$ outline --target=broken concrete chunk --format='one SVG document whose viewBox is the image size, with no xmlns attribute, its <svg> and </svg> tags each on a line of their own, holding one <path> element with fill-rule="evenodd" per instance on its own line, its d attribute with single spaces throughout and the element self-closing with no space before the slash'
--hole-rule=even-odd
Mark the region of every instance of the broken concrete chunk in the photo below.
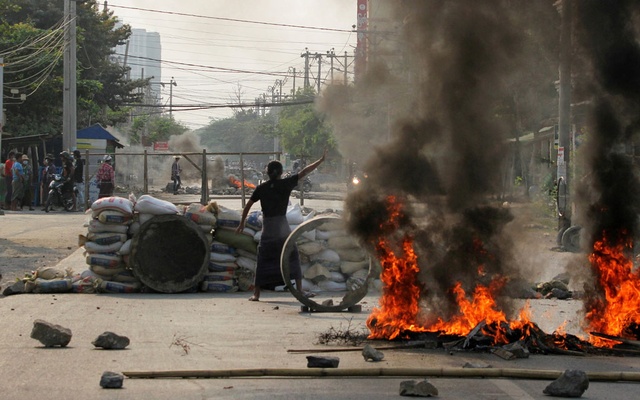
<svg viewBox="0 0 640 400">
<path fill-rule="evenodd" d="M 426 380 L 422 381 L 404 381 L 400 383 L 400 389 L 399 393 L 401 396 L 422 397 L 434 397 L 438 395 L 438 389 Z"/>
<path fill-rule="evenodd" d="M 517 358 L 529 358 L 530 353 L 529 352 L 528 348 L 524 347 L 521 342 L 514 342 L 503 346 L 503 350 L 504 349 L 511 353 Z"/>
<path fill-rule="evenodd" d="M 584 371 L 578 370 L 566 370 L 554 381 L 547 386 L 542 392 L 546 395 L 560 397 L 581 397 L 584 392 L 588 389 L 589 383 L 588 376 Z"/>
<path fill-rule="evenodd" d="M 362 351 L 362 354 L 366 362 L 370 360 L 375 362 L 384 360 L 384 354 L 373 347 L 371 345 L 367 344 L 368 345 L 365 345 Z"/>
<path fill-rule="evenodd" d="M 502 348 L 495 348 L 490 351 L 494 354 L 505 360 L 512 360 L 516 358 L 514 354 L 509 351 Z"/>
<path fill-rule="evenodd" d="M 339 357 L 331 357 L 307 356 L 308 363 L 307 366 L 309 368 L 337 368 L 339 363 Z"/>
<path fill-rule="evenodd" d="M 476 361 L 472 362 L 468 362 L 463 365 L 463 368 L 492 368 L 492 365 L 485 363 L 481 361 Z"/>
<path fill-rule="evenodd" d="M 96 347 L 100 347 L 104 349 L 112 349 L 117 350 L 126 348 L 129 345 L 130 341 L 128 337 L 118 335 L 112 332 L 107 331 L 98 336 L 92 343 Z"/>
<path fill-rule="evenodd" d="M 102 374 L 100 382 L 100 386 L 104 388 L 122 388 L 124 379 L 124 376 L 115 372 L 106 371 Z"/>
<path fill-rule="evenodd" d="M 46 347 L 51 347 L 58 346 L 65 347 L 71 341 L 72 334 L 70 329 L 38 319 L 34 321 L 34 325 L 31 334 L 31 338 L 38 340 Z"/>
</svg>

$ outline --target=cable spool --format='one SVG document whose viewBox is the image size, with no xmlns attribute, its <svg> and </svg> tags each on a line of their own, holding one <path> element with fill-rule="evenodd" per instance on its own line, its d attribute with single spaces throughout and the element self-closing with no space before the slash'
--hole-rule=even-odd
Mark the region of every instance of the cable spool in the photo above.
<svg viewBox="0 0 640 400">
<path fill-rule="evenodd" d="M 159 215 L 152 218 L 141 226 L 139 232 L 133 237 L 130 258 L 133 271 L 143 284 L 154 290 L 165 293 L 179 293 L 196 286 L 204 277 L 208 269 L 210 255 L 208 243 L 204 233 L 196 223 L 180 215 Z"/>
<path fill-rule="evenodd" d="M 368 284 L 372 277 L 372 262 L 370 256 L 368 259 L 368 274 L 363 285 L 356 290 L 347 292 L 340 303 L 335 305 L 328 305 L 320 304 L 309 298 L 305 297 L 303 293 L 291 284 L 290 275 L 290 264 L 289 259 L 292 252 L 297 241 L 304 233 L 312 231 L 327 223 L 343 222 L 342 217 L 335 215 L 328 216 L 319 216 L 302 223 L 290 234 L 285 242 L 281 255 L 281 271 L 283 279 L 287 288 L 297 300 L 301 302 L 306 308 L 303 307 L 303 311 L 338 312 L 347 309 L 351 311 L 360 311 L 360 306 L 355 305 L 365 297 L 368 291 Z"/>
</svg>

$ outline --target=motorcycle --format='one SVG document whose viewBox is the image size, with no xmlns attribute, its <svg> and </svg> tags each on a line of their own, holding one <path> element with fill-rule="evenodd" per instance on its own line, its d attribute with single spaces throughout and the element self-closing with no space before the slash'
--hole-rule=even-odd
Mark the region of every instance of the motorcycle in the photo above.
<svg viewBox="0 0 640 400">
<path fill-rule="evenodd" d="M 61 206 L 67 211 L 72 211 L 74 207 L 73 193 L 78 194 L 78 189 L 74 187 L 72 191 L 62 191 L 66 181 L 60 174 L 55 174 L 53 179 L 49 185 L 49 191 L 44 211 L 48 213 L 55 206 Z"/>
<path fill-rule="evenodd" d="M 311 190 L 313 186 L 309 176 L 305 176 L 303 181 L 302 184 L 302 188 L 304 192 L 305 193 L 309 193 Z M 293 175 L 289 172 L 286 172 L 284 176 L 285 178 L 290 176 Z M 298 183 L 298 185 L 293 189 L 299 191 L 300 189 L 300 183 Z"/>
</svg>

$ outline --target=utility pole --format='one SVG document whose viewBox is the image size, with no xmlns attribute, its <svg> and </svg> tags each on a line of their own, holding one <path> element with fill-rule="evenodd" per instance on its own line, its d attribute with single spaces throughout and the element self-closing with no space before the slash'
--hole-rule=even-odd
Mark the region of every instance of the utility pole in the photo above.
<svg viewBox="0 0 640 400">
<path fill-rule="evenodd" d="M 321 77 L 321 73 L 322 55 L 318 53 L 316 53 L 316 57 L 318 60 L 318 67 L 317 86 L 317 94 L 321 93 L 320 92 Z"/>
<path fill-rule="evenodd" d="M 572 19 L 572 10 L 573 2 L 570 0 L 562 0 L 561 5 L 561 16 L 559 82 L 559 94 L 558 151 L 557 163 L 559 230 L 564 230 L 571 226 L 570 177 L 570 168 L 571 134 L 570 130 L 571 126 L 571 45 Z"/>
<path fill-rule="evenodd" d="M 289 71 L 292 71 L 293 83 L 293 89 L 292 94 L 293 92 L 293 98 L 295 98 L 296 94 L 296 69 L 295 67 L 291 67 L 290 66 Z"/>
<path fill-rule="evenodd" d="M 4 76 L 3 78 L 4 68 L 4 61 L 3 57 L 0 57 L 0 157 L 2 153 L 2 139 L 3 129 L 5 121 L 4 121 L 3 98 L 3 88 L 4 84 L 3 82 Z"/>
<path fill-rule="evenodd" d="M 331 50 L 327 51 L 327 57 L 331 58 L 330 59 L 330 73 L 331 81 L 333 84 L 334 76 L 333 74 L 334 70 L 334 64 L 335 52 L 333 47 Z"/>
<path fill-rule="evenodd" d="M 64 0 L 65 42 L 65 48 L 63 60 L 64 66 L 63 105 L 63 149 L 68 150 L 76 149 L 77 140 L 76 136 L 77 128 L 77 103 L 76 80 L 76 67 L 77 63 L 76 52 L 76 0 Z"/>
<path fill-rule="evenodd" d="M 304 87 L 305 89 L 309 87 L 310 86 L 309 73 L 309 58 L 310 52 L 309 54 L 308 48 L 305 48 L 305 52 L 300 55 L 305 58 L 305 62 L 304 83 Z"/>
<path fill-rule="evenodd" d="M 173 90 L 173 86 L 177 86 L 177 84 L 173 77 L 172 76 L 169 83 L 170 89 L 169 109 L 169 115 L 171 119 L 172 117 L 172 106 Z M 161 81 L 161 86 L 164 87 L 165 83 L 162 83 Z"/>
</svg>

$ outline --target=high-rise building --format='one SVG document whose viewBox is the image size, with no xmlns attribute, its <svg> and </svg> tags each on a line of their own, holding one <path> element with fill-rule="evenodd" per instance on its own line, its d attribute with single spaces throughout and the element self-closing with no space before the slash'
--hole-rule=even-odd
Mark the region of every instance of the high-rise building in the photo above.
<svg viewBox="0 0 640 400">
<path fill-rule="evenodd" d="M 142 79 L 151 77 L 150 98 L 151 101 L 159 101 L 160 97 L 160 87 L 159 82 L 162 82 L 161 69 L 161 45 L 160 34 L 156 32 L 148 32 L 144 29 L 132 29 L 132 33 L 128 40 L 128 44 L 118 45 L 115 50 L 115 59 L 122 64 L 126 63 L 130 70 L 129 79 Z"/>
</svg>

